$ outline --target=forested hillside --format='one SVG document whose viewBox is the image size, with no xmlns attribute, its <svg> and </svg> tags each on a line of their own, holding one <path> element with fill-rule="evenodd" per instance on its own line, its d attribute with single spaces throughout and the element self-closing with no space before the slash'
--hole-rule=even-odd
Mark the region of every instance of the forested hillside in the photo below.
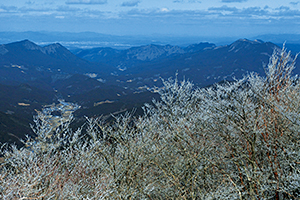
<svg viewBox="0 0 300 200">
<path fill-rule="evenodd" d="M 195 88 L 190 81 L 171 79 L 163 81 L 164 87 L 159 91 L 160 99 L 144 106 L 144 115 L 134 118 L 131 112 L 118 117 L 113 122 L 107 123 L 101 118 L 86 118 L 86 125 L 73 131 L 69 126 L 72 121 L 72 112 L 54 129 L 44 111 L 35 116 L 33 129 L 37 137 L 28 139 L 24 148 L 19 149 L 3 145 L 1 153 L 5 154 L 0 166 L 0 199 L 206 199 L 300 199 L 300 123 L 299 119 L 300 109 L 300 84 L 297 76 L 292 75 L 296 60 L 284 50 L 275 50 L 266 68 L 266 77 L 253 73 L 241 79 L 204 88 Z"/>
</svg>

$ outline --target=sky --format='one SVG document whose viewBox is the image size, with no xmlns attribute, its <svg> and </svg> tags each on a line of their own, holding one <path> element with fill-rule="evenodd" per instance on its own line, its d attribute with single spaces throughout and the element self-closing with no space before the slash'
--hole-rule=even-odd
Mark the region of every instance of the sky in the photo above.
<svg viewBox="0 0 300 200">
<path fill-rule="evenodd" d="M 0 0 L 0 31 L 50 31 L 73 32 L 84 32 L 88 31 L 116 35 L 163 35 L 186 36 L 235 36 L 244 37 L 262 34 L 300 34 L 300 0 Z"/>
</svg>

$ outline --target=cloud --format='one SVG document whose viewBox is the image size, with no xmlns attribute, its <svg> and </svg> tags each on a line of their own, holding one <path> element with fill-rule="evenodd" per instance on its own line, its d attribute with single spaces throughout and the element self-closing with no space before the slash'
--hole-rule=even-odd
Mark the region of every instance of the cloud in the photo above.
<svg viewBox="0 0 300 200">
<path fill-rule="evenodd" d="M 56 19 L 64 19 L 66 17 L 64 16 L 55 16 Z"/>
<path fill-rule="evenodd" d="M 102 17 L 100 18 L 105 18 L 106 15 L 110 13 L 108 12 L 104 12 L 96 9 L 80 8 L 69 6 L 58 6 L 54 11 L 57 16 L 72 17 L 86 19 L 97 18 Z"/>
<path fill-rule="evenodd" d="M 195 18 L 200 19 L 204 18 L 207 16 L 212 15 L 212 14 L 206 11 L 202 10 L 171 10 L 167 8 L 163 7 L 164 8 L 150 9 L 132 9 L 132 10 L 120 13 L 120 17 L 124 19 L 140 18 L 152 20 L 157 19 L 157 20 L 161 20 L 168 19 L 168 20 L 172 19 L 176 19 L 176 21 L 183 21 L 191 19 L 194 22 Z"/>
<path fill-rule="evenodd" d="M 121 6 L 128 7 L 132 7 L 136 6 L 141 2 L 138 0 L 134 1 L 127 1 L 122 3 Z"/>
<path fill-rule="evenodd" d="M 8 12 L 15 11 L 17 10 L 17 7 L 13 6 L 6 6 L 2 5 L 1 4 L 0 9 Z"/>
<path fill-rule="evenodd" d="M 56 10 L 56 11 L 61 12 L 72 12 L 77 11 L 75 12 L 81 11 L 81 9 L 73 7 L 67 6 L 58 6 Z"/>
<path fill-rule="evenodd" d="M 107 0 L 70 0 L 66 1 L 66 4 L 106 4 L 107 2 Z"/>
<path fill-rule="evenodd" d="M 238 2 L 239 3 L 246 2 L 249 0 L 222 0 L 223 3 L 229 3 Z"/>
<path fill-rule="evenodd" d="M 274 9 L 277 10 L 284 11 L 282 10 L 286 11 L 291 9 L 290 8 L 286 6 L 281 6 L 281 7 Z"/>
<path fill-rule="evenodd" d="M 217 15 L 220 18 L 237 18 L 235 19 L 241 18 L 250 20 L 253 19 L 275 19 L 277 20 L 282 19 L 287 19 L 291 17 L 296 19 L 300 17 L 300 11 L 298 10 L 293 10 L 288 7 L 284 6 L 278 7 L 279 8 L 270 9 L 270 7 L 263 7 L 265 8 L 257 7 L 251 7 L 239 9 L 235 7 L 221 6 L 223 7 L 212 7 L 208 9 L 209 13 Z"/>
<path fill-rule="evenodd" d="M 47 8 L 42 8 L 44 7 L 38 8 L 24 7 L 22 7 L 17 10 L 21 12 L 21 13 L 32 12 L 40 12 L 44 13 L 45 12 L 49 12 L 53 11 L 53 9 Z"/>
<path fill-rule="evenodd" d="M 210 11 L 225 11 L 238 12 L 238 9 L 235 7 L 221 6 L 223 7 L 211 7 L 207 9 Z"/>
<path fill-rule="evenodd" d="M 224 16 L 229 16 L 244 17 L 246 16 L 251 18 L 252 16 L 257 15 L 263 16 L 264 15 L 268 15 L 272 14 L 270 13 L 266 10 L 259 7 L 251 7 L 240 9 L 239 9 L 235 7 L 221 6 L 223 7 L 214 7 L 208 8 L 208 12 L 209 10 L 210 12 Z"/>
<path fill-rule="evenodd" d="M 168 12 L 171 11 L 167 8 L 161 8 L 160 11 L 163 12 Z"/>
<path fill-rule="evenodd" d="M 33 1 L 26 1 L 25 4 L 30 5 L 32 5 L 36 3 Z"/>
<path fill-rule="evenodd" d="M 266 30 L 273 33 L 284 30 L 297 32 L 298 23 L 300 18 L 300 11 L 289 4 L 290 8 L 277 6 L 277 8 L 271 7 L 240 7 L 230 4 L 212 7 L 208 9 L 200 7 L 197 9 L 185 9 L 181 5 L 179 9 L 175 9 L 171 7 L 167 10 L 160 6 L 154 7 L 150 7 L 144 9 L 137 7 L 127 7 L 130 9 L 121 9 L 117 12 L 99 9 L 95 5 L 89 8 L 70 5 L 65 4 L 66 1 L 70 2 L 72 0 L 65 0 L 62 4 L 58 4 L 51 6 L 46 6 L 42 10 L 49 9 L 47 12 L 30 9 L 23 7 L 7 7 L 0 4 L 0 12 L 1 30 L 29 29 L 36 30 L 84 31 L 93 31 L 114 34 L 150 34 L 154 33 L 191 34 L 199 35 L 200 34 L 211 35 L 215 34 L 226 35 L 241 33 L 252 34 Z M 182 5 L 189 2 L 189 0 L 178 0 L 177 4 Z M 122 2 L 129 2 L 135 0 L 119 0 L 118 6 L 121 6 Z M 36 0 L 31 0 L 38 4 Z M 289 0 L 292 1 L 300 1 L 298 0 Z M 107 1 L 108 3 L 114 0 Z"/>
<path fill-rule="evenodd" d="M 291 5 L 298 5 L 300 2 L 300 1 L 295 1 L 297 2 L 290 2 Z"/>
<path fill-rule="evenodd" d="M 201 1 L 197 0 L 174 0 L 173 3 L 201 3 Z"/>
</svg>

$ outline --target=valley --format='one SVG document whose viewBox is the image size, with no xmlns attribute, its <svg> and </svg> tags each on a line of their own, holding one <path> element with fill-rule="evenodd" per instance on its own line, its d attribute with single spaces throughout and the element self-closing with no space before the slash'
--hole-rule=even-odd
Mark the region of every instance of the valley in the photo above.
<svg viewBox="0 0 300 200">
<path fill-rule="evenodd" d="M 136 109 L 136 115 L 144 114 L 141 108 L 145 103 L 150 103 L 154 99 L 159 98 L 159 90 L 162 86 L 162 80 L 171 77 L 181 80 L 191 80 L 196 87 L 206 87 L 225 80 L 231 81 L 253 72 L 264 76 L 264 67 L 268 62 L 270 56 L 275 49 L 280 47 L 270 42 L 264 42 L 260 40 L 254 40 L 240 39 L 230 44 L 217 46 L 216 44 L 206 42 L 189 45 L 184 47 L 175 45 L 164 45 L 152 44 L 132 47 L 124 49 L 117 49 L 109 47 L 100 47 L 85 49 L 74 49 L 70 50 L 58 43 L 41 46 L 29 40 L 24 40 L 0 45 L 0 108 L 1 120 L 0 124 L 1 142 L 17 142 L 16 138 L 24 138 L 25 134 L 32 135 L 29 125 L 32 121 L 32 116 L 37 114 L 36 110 L 41 111 L 45 105 L 57 103 L 59 99 L 63 99 L 67 102 L 74 103 L 82 107 L 74 113 L 77 124 L 82 124 L 84 116 L 93 117 L 103 115 L 109 117 L 111 113 L 119 114 Z M 294 73 L 299 74 L 300 67 L 296 67 Z"/>
</svg>

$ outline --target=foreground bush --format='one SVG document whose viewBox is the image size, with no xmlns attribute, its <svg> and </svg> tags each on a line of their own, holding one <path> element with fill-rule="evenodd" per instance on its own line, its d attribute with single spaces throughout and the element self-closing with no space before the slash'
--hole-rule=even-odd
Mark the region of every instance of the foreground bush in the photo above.
<svg viewBox="0 0 300 200">
<path fill-rule="evenodd" d="M 74 131 L 69 128 L 72 116 L 55 130 L 41 111 L 36 117 L 33 129 L 38 138 L 27 140 L 27 148 L 18 149 L 12 146 L 8 151 L 3 146 L 4 161 L 1 165 L 0 184 L 0 199 L 300 199 L 300 119 L 300 85 L 297 78 L 291 75 L 295 60 L 284 50 L 274 52 L 266 69 L 266 78 L 253 74 L 242 79 L 213 86 L 209 88 L 195 89 L 189 81 L 180 82 L 170 79 L 164 82 L 164 87 L 160 92 L 162 101 L 154 101 L 151 105 L 146 103 L 143 116 L 135 118 L 129 113 L 116 118 L 114 122 L 107 124 L 99 118 L 87 120 L 86 126 Z"/>
</svg>

